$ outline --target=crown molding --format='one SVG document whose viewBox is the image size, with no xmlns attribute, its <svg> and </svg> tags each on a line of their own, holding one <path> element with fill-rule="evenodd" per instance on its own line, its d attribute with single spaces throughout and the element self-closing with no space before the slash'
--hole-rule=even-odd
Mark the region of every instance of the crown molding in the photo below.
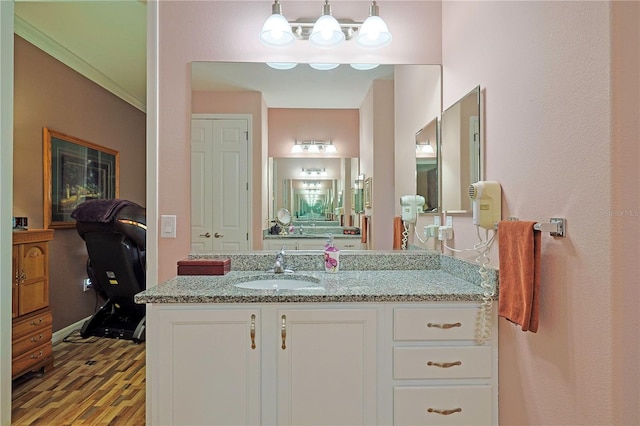
<svg viewBox="0 0 640 426">
<path fill-rule="evenodd" d="M 15 20 L 14 32 L 19 36 L 82 75 L 141 111 L 146 112 L 146 100 L 138 98 L 124 89 L 106 75 L 60 44 L 33 26 L 23 19 L 16 15 Z"/>
</svg>

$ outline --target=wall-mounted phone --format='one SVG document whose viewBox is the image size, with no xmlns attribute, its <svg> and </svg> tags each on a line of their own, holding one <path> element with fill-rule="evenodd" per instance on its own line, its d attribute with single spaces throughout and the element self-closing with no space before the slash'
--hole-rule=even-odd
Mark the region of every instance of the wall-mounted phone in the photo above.
<svg viewBox="0 0 640 426">
<path fill-rule="evenodd" d="M 501 219 L 501 187 L 499 183 L 494 181 L 480 181 L 470 185 L 469 190 L 469 196 L 472 201 L 473 224 L 489 230 L 495 230 L 498 223 Z"/>
<path fill-rule="evenodd" d="M 418 195 L 406 195 L 400 197 L 400 202 L 402 209 L 401 218 L 406 223 L 416 224 L 418 213 L 422 213 L 425 202 L 425 197 Z"/>
</svg>

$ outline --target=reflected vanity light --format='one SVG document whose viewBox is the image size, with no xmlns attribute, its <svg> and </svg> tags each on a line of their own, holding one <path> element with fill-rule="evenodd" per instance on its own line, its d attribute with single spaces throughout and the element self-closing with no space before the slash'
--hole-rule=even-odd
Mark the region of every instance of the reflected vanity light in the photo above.
<svg viewBox="0 0 640 426">
<path fill-rule="evenodd" d="M 285 47 L 290 45 L 296 40 L 308 40 L 313 46 L 321 48 L 330 48 L 338 46 L 348 40 L 355 39 L 358 45 L 365 48 L 380 48 L 391 44 L 392 36 L 385 22 L 379 15 L 379 8 L 376 1 L 372 2 L 369 9 L 369 16 L 363 23 L 349 19 L 337 19 L 333 17 L 329 0 L 324 1 L 321 16 L 317 19 L 302 18 L 295 21 L 289 21 L 282 15 L 282 8 L 279 0 L 274 0 L 272 7 L 272 14 L 266 19 L 259 36 L 260 41 L 268 46 L 277 47 Z"/>
<path fill-rule="evenodd" d="M 427 142 L 423 144 L 422 143 L 418 144 L 416 144 L 416 153 L 427 154 L 434 154 L 435 152 L 433 146 L 431 145 L 429 140 L 427 140 Z"/>
<path fill-rule="evenodd" d="M 300 141 L 296 140 L 293 146 L 292 145 L 291 153 L 311 153 L 336 154 L 337 150 L 332 141 L 310 140 Z"/>
<path fill-rule="evenodd" d="M 281 70 L 287 70 L 295 68 L 298 64 L 294 62 L 268 62 L 267 65 L 272 68 L 274 69 Z"/>
<path fill-rule="evenodd" d="M 325 168 L 302 168 L 301 175 L 302 176 L 325 176 L 327 175 L 326 170 Z"/>
</svg>

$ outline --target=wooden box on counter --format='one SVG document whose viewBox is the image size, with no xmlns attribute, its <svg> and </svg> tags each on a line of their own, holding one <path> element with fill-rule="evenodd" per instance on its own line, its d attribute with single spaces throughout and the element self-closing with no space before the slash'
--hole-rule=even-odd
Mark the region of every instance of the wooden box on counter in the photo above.
<svg viewBox="0 0 640 426">
<path fill-rule="evenodd" d="M 231 267 L 231 262 L 230 258 L 221 258 L 217 259 L 185 259 L 178 261 L 177 271 L 178 275 L 224 275 L 230 271 Z"/>
</svg>

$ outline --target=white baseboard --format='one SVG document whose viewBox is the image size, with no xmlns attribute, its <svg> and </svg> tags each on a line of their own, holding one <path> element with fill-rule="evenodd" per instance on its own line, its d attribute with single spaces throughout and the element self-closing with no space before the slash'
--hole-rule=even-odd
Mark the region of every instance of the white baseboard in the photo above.
<svg viewBox="0 0 640 426">
<path fill-rule="evenodd" d="M 66 337 L 72 333 L 73 331 L 81 329 L 85 321 L 92 317 L 90 316 L 71 324 L 64 328 L 53 333 L 52 338 L 52 345 L 62 341 Z"/>
</svg>

